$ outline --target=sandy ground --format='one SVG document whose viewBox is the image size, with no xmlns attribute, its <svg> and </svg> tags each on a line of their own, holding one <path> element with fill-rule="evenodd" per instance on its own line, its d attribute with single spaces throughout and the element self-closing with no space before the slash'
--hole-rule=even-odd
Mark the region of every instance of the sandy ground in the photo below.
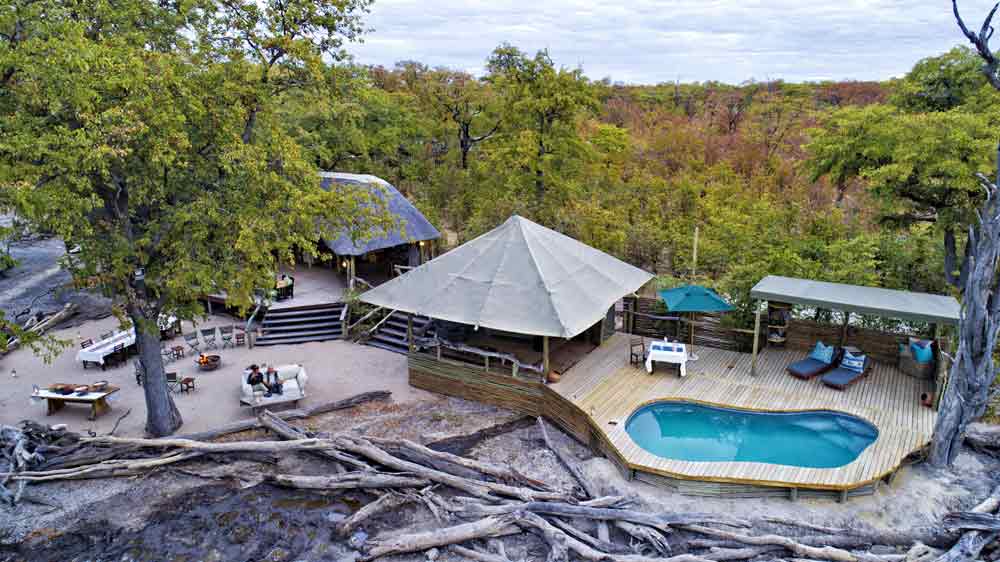
<svg viewBox="0 0 1000 562">
<path fill-rule="evenodd" d="M 405 356 L 375 348 L 339 341 L 292 345 L 218 350 L 224 364 L 218 371 L 204 373 L 198 370 L 191 355 L 167 365 L 166 370 L 197 378 L 196 391 L 173 395 L 185 422 L 180 432 L 185 433 L 205 430 L 250 417 L 250 409 L 239 406 L 240 380 L 245 367 L 253 363 L 283 364 L 296 363 L 304 366 L 308 374 L 307 398 L 299 403 L 306 406 L 327 402 L 373 390 L 390 390 L 394 401 L 401 403 L 427 398 L 430 394 L 408 386 Z M 75 357 L 80 339 L 98 339 L 100 334 L 118 328 L 118 319 L 111 317 L 100 320 L 90 321 L 78 327 L 54 332 L 57 337 L 72 343 L 48 364 L 28 349 L 18 349 L 0 360 L 0 424 L 13 424 L 25 418 L 52 424 L 65 423 L 74 431 L 85 433 L 89 430 L 102 434 L 110 431 L 118 417 L 131 409 L 131 414 L 122 421 L 115 435 L 142 436 L 145 419 L 144 391 L 136 384 L 132 363 L 105 371 L 92 367 L 85 370 Z M 30 400 L 33 384 L 43 387 L 56 382 L 75 383 L 90 383 L 104 379 L 121 388 L 111 399 L 112 411 L 92 422 L 87 420 L 90 408 L 85 405 L 68 405 L 55 415 L 46 416 L 45 403 Z M 213 316 L 199 323 L 199 328 L 237 323 L 229 316 Z M 172 343 L 183 346 L 183 338 L 177 336 Z M 190 330 L 190 324 L 184 323 L 184 331 Z M 11 377 L 11 370 L 16 370 L 18 377 Z"/>
</svg>

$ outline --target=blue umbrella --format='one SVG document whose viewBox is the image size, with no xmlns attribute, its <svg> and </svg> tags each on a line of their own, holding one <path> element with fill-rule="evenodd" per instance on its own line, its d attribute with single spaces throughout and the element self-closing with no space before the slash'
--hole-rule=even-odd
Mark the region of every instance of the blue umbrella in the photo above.
<svg viewBox="0 0 1000 562">
<path fill-rule="evenodd" d="M 734 310 L 733 306 L 728 303 L 713 290 L 699 285 L 689 285 L 660 291 L 659 295 L 666 305 L 668 311 L 678 313 L 687 312 L 692 314 L 693 321 L 693 313 L 726 312 Z M 691 346 L 693 349 L 694 337 L 694 325 L 692 321 L 691 327 Z M 697 360 L 697 356 L 692 353 L 688 353 L 691 360 Z"/>
</svg>

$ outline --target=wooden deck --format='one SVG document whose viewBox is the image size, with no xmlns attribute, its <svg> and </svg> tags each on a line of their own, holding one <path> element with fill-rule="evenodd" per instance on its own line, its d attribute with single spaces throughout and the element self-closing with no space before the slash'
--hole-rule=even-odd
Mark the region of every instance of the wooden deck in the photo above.
<svg viewBox="0 0 1000 562">
<path fill-rule="evenodd" d="M 616 334 L 565 373 L 561 381 L 546 387 L 582 411 L 607 444 L 616 451 L 628 469 L 676 479 L 823 490 L 849 490 L 872 484 L 895 471 L 906 457 L 929 444 L 937 415 L 935 411 L 920 405 L 920 394 L 931 389 L 931 382 L 906 376 L 893 366 L 876 363 L 870 376 L 842 392 L 827 387 L 817 380 L 803 381 L 786 374 L 785 366 L 805 356 L 802 351 L 767 349 L 758 357 L 758 375 L 750 376 L 751 355 L 703 347 L 696 350 L 701 359 L 688 364 L 686 378 L 680 379 L 675 371 L 659 368 L 651 375 L 628 364 L 628 334 Z M 763 411 L 831 410 L 852 414 L 868 420 L 879 429 L 879 437 L 854 461 L 842 467 L 826 469 L 804 468 L 751 462 L 690 462 L 665 459 L 644 451 L 626 434 L 625 423 L 632 412 L 644 404 L 664 400 L 681 400 Z"/>
</svg>

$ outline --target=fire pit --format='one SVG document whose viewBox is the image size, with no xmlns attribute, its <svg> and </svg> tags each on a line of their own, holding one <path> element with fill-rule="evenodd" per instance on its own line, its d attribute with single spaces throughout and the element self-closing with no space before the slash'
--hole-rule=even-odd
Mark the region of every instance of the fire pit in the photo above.
<svg viewBox="0 0 1000 562">
<path fill-rule="evenodd" d="M 209 355 L 201 354 L 196 361 L 196 363 L 201 371 L 212 371 L 218 369 L 221 364 L 221 355 Z"/>
</svg>

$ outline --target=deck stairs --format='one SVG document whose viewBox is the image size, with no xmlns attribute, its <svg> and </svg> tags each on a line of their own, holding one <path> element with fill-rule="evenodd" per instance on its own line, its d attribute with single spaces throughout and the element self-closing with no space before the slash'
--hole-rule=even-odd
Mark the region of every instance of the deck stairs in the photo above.
<svg viewBox="0 0 1000 562">
<path fill-rule="evenodd" d="M 404 354 L 408 353 L 407 330 L 407 313 L 392 311 L 364 341 L 364 344 L 394 352 Z M 419 334 L 432 321 L 429 317 L 413 315 L 413 330 Z M 424 337 L 429 337 L 433 334 L 424 333 Z"/>
<path fill-rule="evenodd" d="M 281 308 L 268 310 L 260 325 L 261 335 L 256 338 L 255 345 L 259 346 L 292 344 L 339 339 L 343 339 L 341 316 L 345 306 L 342 302 Z"/>
</svg>

